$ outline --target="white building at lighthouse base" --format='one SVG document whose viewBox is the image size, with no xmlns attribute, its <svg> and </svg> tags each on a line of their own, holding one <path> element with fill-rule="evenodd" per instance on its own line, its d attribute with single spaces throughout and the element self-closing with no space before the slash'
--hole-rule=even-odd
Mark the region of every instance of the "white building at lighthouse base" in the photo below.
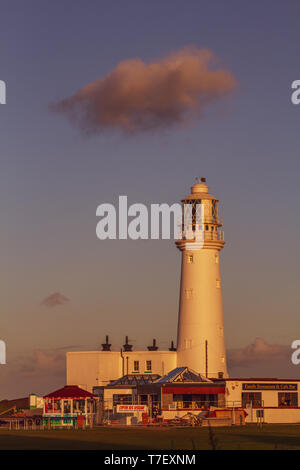
<svg viewBox="0 0 300 470">
<path fill-rule="evenodd" d="M 177 351 L 131 351 L 127 352 L 107 351 L 90 351 L 68 352 L 66 356 L 67 384 L 71 385 L 77 384 L 82 388 L 91 392 L 95 386 L 106 386 L 110 381 L 115 380 L 125 375 L 132 374 L 156 374 L 162 377 L 177 366 Z"/>
</svg>

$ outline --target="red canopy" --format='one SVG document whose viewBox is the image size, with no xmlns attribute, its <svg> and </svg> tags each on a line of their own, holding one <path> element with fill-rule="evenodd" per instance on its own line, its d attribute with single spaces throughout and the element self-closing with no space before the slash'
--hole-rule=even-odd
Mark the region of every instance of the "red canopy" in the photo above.
<svg viewBox="0 0 300 470">
<path fill-rule="evenodd" d="M 97 396 L 75 385 L 66 385 L 66 386 L 51 393 L 44 396 L 43 398 L 61 398 L 65 399 L 70 398 L 75 399 L 94 398 Z"/>
</svg>

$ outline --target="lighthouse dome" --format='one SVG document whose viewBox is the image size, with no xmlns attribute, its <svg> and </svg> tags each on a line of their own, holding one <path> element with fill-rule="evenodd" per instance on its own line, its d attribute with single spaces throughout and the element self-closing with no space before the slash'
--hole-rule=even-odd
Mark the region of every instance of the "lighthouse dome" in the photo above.
<svg viewBox="0 0 300 470">
<path fill-rule="evenodd" d="M 209 189 L 207 185 L 204 183 L 195 183 L 191 188 L 191 193 L 193 194 L 204 193 L 208 193 Z"/>
<path fill-rule="evenodd" d="M 200 200 L 198 199 L 205 200 L 214 200 L 219 201 L 215 197 L 209 194 L 209 188 L 207 184 L 206 183 L 206 178 L 197 178 L 197 182 L 191 187 L 191 194 L 185 197 L 181 202 L 185 202 L 191 200 Z"/>
</svg>

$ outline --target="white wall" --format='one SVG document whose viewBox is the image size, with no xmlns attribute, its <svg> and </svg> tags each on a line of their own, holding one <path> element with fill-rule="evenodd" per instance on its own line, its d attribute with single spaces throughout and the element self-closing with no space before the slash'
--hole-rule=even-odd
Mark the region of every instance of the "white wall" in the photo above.
<svg viewBox="0 0 300 470">
<path fill-rule="evenodd" d="M 146 368 L 146 361 L 151 359 L 152 365 L 152 369 L 151 373 L 155 374 L 164 375 L 176 367 L 176 352 L 172 351 L 135 351 L 123 353 L 124 361 L 124 375 L 123 372 L 123 362 L 120 352 L 110 351 L 82 351 L 78 352 L 68 352 L 66 356 L 66 363 L 67 375 L 66 380 L 68 385 L 77 385 L 86 390 L 92 391 L 93 387 L 107 385 L 111 380 L 115 380 L 127 374 L 127 363 L 129 375 L 134 372 L 134 361 L 139 361 L 140 368 L 139 373 L 145 374 Z"/>
<path fill-rule="evenodd" d="M 270 409 L 266 408 L 265 410 L 264 408 L 264 422 L 269 423 L 300 423 L 300 409 L 284 409 L 280 408 L 276 409 Z"/>
<path fill-rule="evenodd" d="M 300 408 L 288 408 L 278 407 L 278 393 L 285 390 L 257 390 L 257 392 L 261 392 L 262 396 L 262 401 L 264 409 L 264 423 L 300 423 Z M 252 380 L 243 379 L 239 380 L 226 380 L 226 406 L 230 407 L 233 406 L 240 406 L 242 401 L 242 392 L 250 392 L 253 390 L 242 390 L 242 384 L 245 383 L 249 384 L 253 383 L 274 384 L 272 383 L 281 384 L 298 384 L 298 406 L 300 406 L 300 396 L 299 391 L 300 385 L 300 381 L 278 380 L 267 379 L 269 380 L 258 379 Z M 246 423 L 257 423 L 256 408 L 246 408 L 248 415 L 246 418 Z"/>
<path fill-rule="evenodd" d="M 223 372 L 224 377 L 228 377 L 226 362 L 222 300 L 222 291 L 219 283 L 221 281 L 218 249 L 203 249 L 196 251 L 182 251 L 181 282 L 178 333 L 178 366 L 187 366 L 204 376 L 206 372 L 206 340 L 208 347 L 207 355 L 208 371 L 208 377 L 218 377 L 218 372 Z M 188 255 L 193 255 L 193 263 L 188 262 Z"/>
<path fill-rule="evenodd" d="M 110 380 L 114 380 L 120 377 L 121 363 L 120 352 L 92 351 L 81 351 L 79 352 L 68 352 L 66 356 L 66 370 L 67 378 L 66 376 L 67 385 L 77 385 L 82 388 L 91 392 L 93 387 L 99 385 L 106 385 Z"/>
<path fill-rule="evenodd" d="M 177 366 L 177 357 L 175 351 L 133 351 L 128 353 L 123 353 L 124 359 L 124 375 L 128 374 L 127 373 L 127 357 L 128 359 L 128 373 L 131 374 L 134 372 L 134 361 L 139 361 L 139 373 L 143 374 L 148 372 L 146 370 L 146 361 L 150 360 L 152 364 L 152 374 L 158 374 L 162 376 L 166 374 Z"/>
<path fill-rule="evenodd" d="M 268 383 L 272 384 L 276 383 L 277 384 L 298 384 L 298 406 L 300 406 L 300 397 L 299 393 L 300 385 L 300 380 L 298 381 L 281 380 L 263 379 L 257 379 L 251 380 L 250 379 L 228 380 L 226 382 L 226 402 L 227 406 L 233 406 L 233 401 L 236 406 L 242 401 L 242 393 L 244 392 L 248 393 L 255 392 L 259 392 L 261 393 L 263 405 L 266 407 L 278 407 L 278 393 L 284 391 L 288 392 L 290 390 L 243 390 L 242 386 L 244 382 L 248 384 L 255 383 L 262 383 L 267 386 Z M 291 389 L 290 392 L 294 392 Z"/>
</svg>

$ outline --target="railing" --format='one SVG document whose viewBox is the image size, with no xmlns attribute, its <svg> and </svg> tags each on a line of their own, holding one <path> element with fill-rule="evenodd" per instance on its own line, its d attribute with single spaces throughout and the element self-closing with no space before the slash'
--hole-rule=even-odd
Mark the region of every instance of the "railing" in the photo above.
<svg viewBox="0 0 300 470">
<path fill-rule="evenodd" d="M 226 403 L 226 407 L 229 408 L 235 408 L 240 407 L 244 408 L 248 407 L 259 408 L 263 408 L 264 406 L 264 401 L 262 400 L 252 400 L 232 401 L 228 401 L 227 399 Z"/>
<path fill-rule="evenodd" d="M 197 228 L 194 231 L 192 227 L 190 228 L 184 228 L 187 230 L 183 230 L 177 233 L 177 239 L 190 240 L 192 240 L 191 241 L 195 239 L 199 241 L 224 241 L 224 231 L 209 231 Z"/>
<path fill-rule="evenodd" d="M 212 406 L 217 407 L 222 406 L 218 401 L 202 400 L 187 401 L 186 400 L 182 401 L 174 402 L 167 407 L 171 410 L 176 409 L 206 409 Z"/>
<path fill-rule="evenodd" d="M 261 400 L 242 400 L 242 407 L 244 408 L 249 407 L 258 408 L 262 408 L 263 406 L 263 401 Z"/>
<path fill-rule="evenodd" d="M 232 401 L 226 400 L 226 405 L 225 403 L 226 408 L 238 408 L 242 407 L 242 401 Z"/>
</svg>

